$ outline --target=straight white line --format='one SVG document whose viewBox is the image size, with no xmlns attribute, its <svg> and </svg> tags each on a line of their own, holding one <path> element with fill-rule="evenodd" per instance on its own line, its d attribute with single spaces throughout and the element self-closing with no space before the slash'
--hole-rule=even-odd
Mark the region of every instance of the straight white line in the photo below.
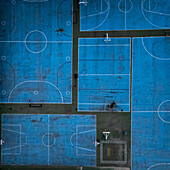
<svg viewBox="0 0 170 170">
<path fill-rule="evenodd" d="M 125 31 L 126 29 L 126 0 L 125 1 Z"/>
<path fill-rule="evenodd" d="M 20 156 L 18 155 L 22 155 L 19 153 L 12 153 L 12 157 L 14 155 Z M 1 155 L 11 155 L 11 153 L 1 153 Z M 9 165 L 9 164 L 8 163 L 8 165 Z"/>
<path fill-rule="evenodd" d="M 130 76 L 130 74 L 78 74 L 81 76 Z"/>
<path fill-rule="evenodd" d="M 81 105 L 109 105 L 106 103 L 78 103 Z M 119 103 L 116 103 L 116 105 L 128 105 L 130 104 L 125 104 L 121 103 L 123 104 Z"/>
<path fill-rule="evenodd" d="M 78 125 L 76 125 L 76 146 L 78 146 L 78 139 L 77 135 L 78 131 Z M 76 157 L 78 154 L 78 147 L 76 147 Z"/>
<path fill-rule="evenodd" d="M 92 17 L 97 16 L 101 14 L 103 14 L 108 11 L 107 9 L 105 12 L 100 12 L 86 16 L 80 17 L 80 19 L 82 19 Z M 86 29 L 86 31 L 87 31 L 87 30 Z"/>
<path fill-rule="evenodd" d="M 90 125 L 75 125 L 78 127 L 96 127 L 96 125 L 92 125 L 94 124 Z"/>
<path fill-rule="evenodd" d="M 21 124 L 20 127 L 20 155 L 21 153 L 22 148 L 21 145 L 21 130 L 22 132 L 21 128 Z"/>
<path fill-rule="evenodd" d="M 93 45 L 78 45 L 81 46 L 92 46 L 90 47 L 99 46 L 131 46 L 128 44 L 118 44 L 106 45 L 99 45 L 95 44 Z"/>
<path fill-rule="evenodd" d="M 103 5 L 102 2 L 103 0 L 101 0 L 101 12 L 103 12 L 102 9 L 103 11 L 102 6 Z"/>
<path fill-rule="evenodd" d="M 49 113 L 48 115 L 48 147 L 49 145 Z M 48 166 L 49 164 L 49 146 L 48 148 Z"/>
<path fill-rule="evenodd" d="M 131 111 L 134 112 L 140 112 L 138 113 L 147 112 L 152 112 L 150 113 L 157 112 L 170 113 L 170 111 Z"/>
<path fill-rule="evenodd" d="M 72 43 L 72 41 L 0 41 L 0 43 Z"/>
<path fill-rule="evenodd" d="M 2 126 L 20 126 L 20 124 L 2 124 Z M 8 115 L 9 115 L 9 114 L 8 113 Z"/>
</svg>

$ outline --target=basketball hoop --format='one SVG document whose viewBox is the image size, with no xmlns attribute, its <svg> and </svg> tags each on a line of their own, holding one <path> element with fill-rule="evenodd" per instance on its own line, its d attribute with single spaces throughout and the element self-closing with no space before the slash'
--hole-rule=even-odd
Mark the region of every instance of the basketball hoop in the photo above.
<svg viewBox="0 0 170 170">
<path fill-rule="evenodd" d="M 105 140 L 107 140 L 109 135 L 110 135 L 110 132 L 106 131 L 104 131 L 103 134 L 105 136 Z"/>
<path fill-rule="evenodd" d="M 1 138 L 0 143 L 1 146 L 4 142 Z"/>
<path fill-rule="evenodd" d="M 100 144 L 100 143 L 96 141 L 94 142 L 95 146 L 101 145 Z"/>
<path fill-rule="evenodd" d="M 82 0 L 84 1 L 80 1 L 79 4 L 83 4 L 83 5 L 87 6 L 88 3 L 87 0 Z"/>
<path fill-rule="evenodd" d="M 108 33 L 106 33 L 106 38 L 103 40 L 107 43 L 112 40 L 110 39 Z"/>
</svg>

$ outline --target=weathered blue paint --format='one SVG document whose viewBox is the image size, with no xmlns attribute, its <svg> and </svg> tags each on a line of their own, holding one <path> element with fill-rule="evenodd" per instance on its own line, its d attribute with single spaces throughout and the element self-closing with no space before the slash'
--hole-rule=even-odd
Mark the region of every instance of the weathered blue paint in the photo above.
<svg viewBox="0 0 170 170">
<path fill-rule="evenodd" d="M 130 79 L 130 38 L 113 38 L 107 43 L 104 38 L 92 38 L 90 39 L 79 39 L 79 85 L 78 108 L 79 110 L 96 111 L 104 110 L 109 111 L 107 110 L 118 111 L 129 111 Z"/>
<path fill-rule="evenodd" d="M 88 2 L 87 7 L 85 4 L 81 4 L 80 11 L 80 16 L 81 26 L 80 24 L 81 31 L 85 31 L 106 30 L 127 30 L 160 29 L 166 29 L 170 28 L 170 14 L 169 9 L 170 5 L 168 1 L 166 0 L 110 0 L 88 0 Z"/>
<path fill-rule="evenodd" d="M 4 141 L 1 152 L 2 156 L 2 164 L 13 165 L 46 165 L 69 166 L 96 166 L 96 148 L 94 142 L 96 139 L 96 116 L 86 115 L 30 115 L 18 115 L 2 115 L 2 138 Z"/>
<path fill-rule="evenodd" d="M 170 137 L 169 133 L 170 129 L 170 85 L 170 77 L 169 79 L 170 71 L 170 60 L 169 56 L 170 42 L 170 37 L 159 37 L 155 38 L 151 37 L 152 38 L 133 38 L 133 67 L 132 94 L 132 158 L 132 170 L 161 169 L 169 169 L 170 159 Z"/>
<path fill-rule="evenodd" d="M 72 60 L 72 0 L 65 0 L 61 1 L 59 0 L 49 1 L 38 0 L 34 1 L 30 0 L 2 0 L 0 4 L 1 16 L 0 32 L 0 78 L 1 82 L 0 87 L 0 102 L 4 103 L 8 102 L 13 103 L 71 103 L 71 90 Z M 8 12 L 5 10 L 9 8 Z"/>
</svg>

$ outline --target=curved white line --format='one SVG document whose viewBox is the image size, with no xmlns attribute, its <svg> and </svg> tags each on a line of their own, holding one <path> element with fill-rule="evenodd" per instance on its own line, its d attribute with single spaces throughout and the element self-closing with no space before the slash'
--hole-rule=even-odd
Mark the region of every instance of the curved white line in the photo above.
<svg viewBox="0 0 170 170">
<path fill-rule="evenodd" d="M 108 7 L 107 10 L 108 12 L 104 20 L 97 26 L 93 28 L 89 29 L 85 30 L 87 31 L 90 31 L 95 29 L 99 27 L 105 22 L 108 17 L 110 10 L 110 1 L 108 0 L 109 1 L 105 0 L 103 0 L 107 3 Z"/>
<path fill-rule="evenodd" d="M 170 123 L 170 121 L 167 121 L 163 119 L 160 115 L 159 108 L 160 110 L 161 105 L 167 102 L 170 102 L 170 100 L 166 100 L 162 102 L 158 107 L 158 115 L 160 119 L 161 120 L 165 123 Z"/>
<path fill-rule="evenodd" d="M 133 4 L 132 0 L 129 0 L 131 4 L 131 8 L 127 11 L 124 11 L 120 9 L 120 4 L 122 0 L 120 0 L 118 4 L 118 6 L 119 10 L 123 13 L 128 13 L 132 10 L 133 6 Z"/>
<path fill-rule="evenodd" d="M 100 15 L 105 13 L 110 9 L 108 8 L 104 11 L 102 11 L 100 12 L 96 10 L 98 13 L 96 13 L 89 15 L 81 17 L 79 18 L 82 19 L 86 18 Z M 105 1 L 107 0 L 103 0 Z M 107 3 L 107 2 L 106 1 L 106 3 Z M 95 6 L 95 8 L 96 8 L 96 7 Z"/>
<path fill-rule="evenodd" d="M 154 167 L 161 165 L 170 165 L 170 163 L 158 163 L 156 164 L 155 164 L 151 166 L 148 168 L 146 169 L 149 170 Z"/>
<path fill-rule="evenodd" d="M 163 15 L 170 16 L 170 14 L 164 13 L 156 12 L 149 10 L 148 11 L 145 7 L 144 9 L 144 6 L 143 6 L 143 10 L 147 11 L 145 12 L 150 12 L 151 13 Z M 147 1 L 145 0 L 144 1 L 144 2 L 143 5 L 144 5 L 144 3 Z"/>
<path fill-rule="evenodd" d="M 32 53 L 37 53 L 35 54 L 43 52 L 47 46 L 47 41 L 48 43 L 46 35 L 41 31 L 39 30 L 33 30 L 31 31 L 26 35 L 25 40 L 25 45 L 26 49 Z M 32 33 L 34 32 L 38 32 L 42 34 L 45 38 L 45 45 L 43 49 L 35 52 L 35 51 L 30 50 L 27 45 L 26 43 L 28 42 L 27 39 L 28 36 Z"/>
<path fill-rule="evenodd" d="M 141 2 L 141 10 L 144 17 L 146 21 L 152 25 L 152 26 L 162 29 L 166 29 L 170 28 L 170 27 L 161 27 L 154 24 L 150 21 L 149 20 L 145 15 L 144 12 L 144 5 L 143 7 L 145 0 L 144 0 L 142 1 Z"/>
<path fill-rule="evenodd" d="M 78 133 L 73 133 L 73 134 L 70 138 L 70 142 L 72 146 L 76 148 L 80 148 L 80 149 L 89 151 L 96 152 L 95 150 L 85 148 L 78 146 L 74 145 L 72 142 L 72 140 L 73 136 L 81 134 L 90 132 L 95 131 L 97 130 L 95 129 L 91 130 L 85 131 Z"/>
<path fill-rule="evenodd" d="M 55 136 L 51 133 L 45 133 L 42 137 L 41 139 L 42 143 L 44 146 L 49 148 L 55 145 L 56 141 L 56 140 Z M 54 141 L 53 142 L 50 146 L 49 144 L 49 136 L 48 137 L 48 145 L 44 143 L 44 137 L 47 135 L 50 135 L 53 136 Z"/>
<path fill-rule="evenodd" d="M 11 132 L 17 133 L 25 136 L 25 140 L 26 142 L 24 144 L 15 146 L 14 147 L 10 147 L 8 148 L 2 149 L 4 152 L 4 150 L 8 150 L 20 147 L 22 147 L 27 144 L 28 139 L 26 135 L 24 134 L 26 133 L 18 132 L 13 130 L 5 129 L 7 128 L 2 128 L 2 130 L 5 130 Z"/>
<path fill-rule="evenodd" d="M 31 82 L 36 83 L 36 82 L 39 83 L 45 83 L 49 84 L 54 87 L 56 88 L 59 93 L 61 97 L 62 102 L 63 104 L 63 98 L 62 94 L 58 88 L 53 84 L 47 81 L 41 81 L 35 80 L 32 80 L 28 81 L 24 81 L 18 84 L 14 87 L 10 93 L 8 99 L 8 103 L 9 101 L 11 96 L 14 90 L 20 85 L 26 83 L 33 83 Z"/>
<path fill-rule="evenodd" d="M 142 36 L 142 44 L 145 50 L 148 54 L 154 58 L 158 59 L 159 60 L 170 60 L 170 58 L 160 58 L 155 56 L 148 51 L 144 43 L 144 38 Z"/>
</svg>

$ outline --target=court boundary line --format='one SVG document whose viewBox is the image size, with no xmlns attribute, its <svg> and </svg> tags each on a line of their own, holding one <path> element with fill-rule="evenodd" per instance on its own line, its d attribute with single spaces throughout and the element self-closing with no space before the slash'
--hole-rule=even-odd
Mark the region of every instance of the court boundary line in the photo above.
<svg viewBox="0 0 170 170">
<path fill-rule="evenodd" d="M 84 76 L 130 76 L 130 74 L 79 74 L 77 75 Z"/>
</svg>

